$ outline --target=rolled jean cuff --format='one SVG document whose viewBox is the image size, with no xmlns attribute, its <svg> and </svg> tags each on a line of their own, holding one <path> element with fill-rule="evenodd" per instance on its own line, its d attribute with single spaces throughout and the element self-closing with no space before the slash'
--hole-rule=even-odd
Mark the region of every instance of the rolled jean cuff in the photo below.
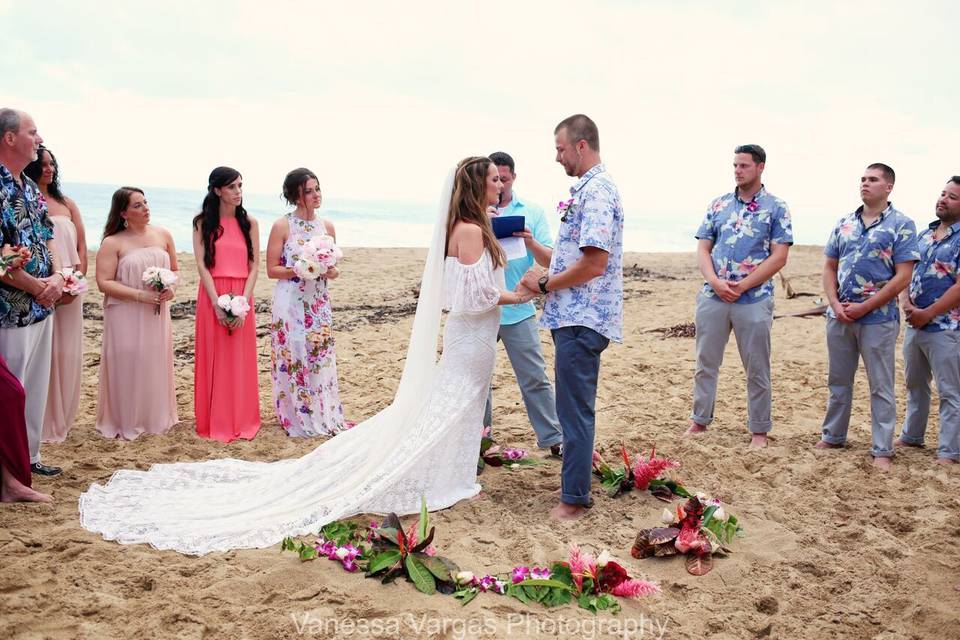
<svg viewBox="0 0 960 640">
<path fill-rule="evenodd" d="M 584 496 L 575 496 L 565 493 L 561 493 L 561 501 L 567 504 L 570 504 L 584 506 L 589 506 L 590 502 L 590 498 L 589 494 Z"/>
<path fill-rule="evenodd" d="M 699 416 L 695 414 L 691 414 L 690 420 L 704 426 L 709 426 L 713 422 L 713 418 L 706 418 Z"/>
<path fill-rule="evenodd" d="M 550 447 L 558 444 L 562 444 L 563 440 L 562 435 L 561 435 L 553 441 L 542 443 L 538 442 L 537 447 L 541 449 L 546 449 Z"/>
<path fill-rule="evenodd" d="M 765 434 L 770 432 L 772 428 L 772 421 L 768 421 L 761 423 L 750 422 L 748 419 L 748 429 L 751 433 L 756 434 Z"/>
<path fill-rule="evenodd" d="M 938 453 L 937 456 L 938 459 L 944 459 L 956 461 L 960 462 L 960 454 Z"/>
<path fill-rule="evenodd" d="M 845 439 L 837 438 L 833 436 L 826 434 L 821 434 L 821 440 L 829 444 L 834 445 L 845 445 Z"/>
<path fill-rule="evenodd" d="M 894 458 L 894 450 L 877 450 L 871 449 L 871 455 L 875 458 Z"/>
<path fill-rule="evenodd" d="M 902 434 L 898 437 L 902 442 L 911 445 L 919 447 L 924 447 L 924 439 L 920 439 L 914 438 Z"/>
</svg>

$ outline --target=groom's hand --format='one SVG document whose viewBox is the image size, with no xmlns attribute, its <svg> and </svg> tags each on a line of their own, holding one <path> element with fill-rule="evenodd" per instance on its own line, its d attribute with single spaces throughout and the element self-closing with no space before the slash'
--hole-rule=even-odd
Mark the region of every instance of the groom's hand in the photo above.
<svg viewBox="0 0 960 640">
<path fill-rule="evenodd" d="M 520 280 L 519 286 L 522 286 L 538 295 L 540 294 L 539 284 L 539 280 L 542 275 L 542 271 L 536 268 L 530 268 Z"/>
</svg>

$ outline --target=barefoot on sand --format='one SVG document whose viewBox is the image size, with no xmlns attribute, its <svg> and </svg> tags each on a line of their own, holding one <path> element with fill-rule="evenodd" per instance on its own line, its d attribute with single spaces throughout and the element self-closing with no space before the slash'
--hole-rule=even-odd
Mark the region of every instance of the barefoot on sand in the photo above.
<svg viewBox="0 0 960 640">
<path fill-rule="evenodd" d="M 873 465 L 881 470 L 890 470 L 892 466 L 892 462 L 891 458 L 887 457 L 873 457 Z"/>
<path fill-rule="evenodd" d="M 562 501 L 550 511 L 550 516 L 556 520 L 576 520 L 583 516 L 586 512 L 587 508 L 583 506 L 565 503 Z"/>
<path fill-rule="evenodd" d="M 923 448 L 923 444 L 918 444 L 904 441 L 902 438 L 897 438 L 894 442 L 894 446 L 903 446 L 917 448 Z"/>
<path fill-rule="evenodd" d="M 819 440 L 814 446 L 814 448 L 819 449 L 836 449 L 843 448 L 843 444 L 835 444 L 827 442 L 823 440 Z"/>
<path fill-rule="evenodd" d="M 768 439 L 767 434 L 752 434 L 750 444 L 750 448 L 766 448 L 768 445 Z"/>
<path fill-rule="evenodd" d="M 683 433 L 682 437 L 688 437 L 698 435 L 707 432 L 707 426 L 695 422 L 691 420 L 688 429 Z"/>
<path fill-rule="evenodd" d="M 939 458 L 935 461 L 937 465 L 946 466 L 950 466 L 958 464 L 958 461 L 947 458 Z"/>
</svg>

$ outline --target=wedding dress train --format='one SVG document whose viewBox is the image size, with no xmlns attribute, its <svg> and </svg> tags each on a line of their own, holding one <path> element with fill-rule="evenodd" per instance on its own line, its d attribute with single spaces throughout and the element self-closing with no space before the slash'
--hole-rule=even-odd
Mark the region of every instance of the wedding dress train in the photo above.
<svg viewBox="0 0 960 640">
<path fill-rule="evenodd" d="M 267 463 L 226 459 L 192 463 L 157 464 L 147 471 L 124 470 L 116 472 L 106 485 L 95 484 L 79 498 L 81 523 L 87 529 L 124 544 L 143 543 L 192 555 L 241 548 L 260 548 L 274 545 L 287 536 L 315 533 L 325 523 L 360 513 L 417 513 L 423 495 L 430 510 L 440 509 L 477 494 L 476 471 L 483 411 L 493 370 L 499 318 L 498 298 L 504 285 L 502 268 L 495 268 L 487 252 L 473 265 L 463 265 L 453 258 L 444 259 L 446 218 L 453 177 L 452 172 L 444 187 L 437 225 L 428 255 L 405 367 L 393 403 L 375 416 L 334 437 L 301 458 Z M 450 311 L 443 335 L 443 353 L 438 363 L 435 354 L 442 306 Z"/>
</svg>

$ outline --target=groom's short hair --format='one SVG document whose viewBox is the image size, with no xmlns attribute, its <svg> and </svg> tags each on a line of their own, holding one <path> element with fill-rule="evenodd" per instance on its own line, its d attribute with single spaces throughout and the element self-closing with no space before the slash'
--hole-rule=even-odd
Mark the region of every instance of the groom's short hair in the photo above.
<svg viewBox="0 0 960 640">
<path fill-rule="evenodd" d="M 513 158 L 505 152 L 497 151 L 489 155 L 489 159 L 498 167 L 503 166 L 507 166 L 512 174 L 515 173 L 515 164 Z"/>
<path fill-rule="evenodd" d="M 566 129 L 568 137 L 571 143 L 575 144 L 580 140 L 584 140 L 592 150 L 599 152 L 599 135 L 597 126 L 588 116 L 581 114 L 577 114 L 564 119 L 556 127 L 554 133 L 558 134 L 561 129 Z"/>
</svg>

